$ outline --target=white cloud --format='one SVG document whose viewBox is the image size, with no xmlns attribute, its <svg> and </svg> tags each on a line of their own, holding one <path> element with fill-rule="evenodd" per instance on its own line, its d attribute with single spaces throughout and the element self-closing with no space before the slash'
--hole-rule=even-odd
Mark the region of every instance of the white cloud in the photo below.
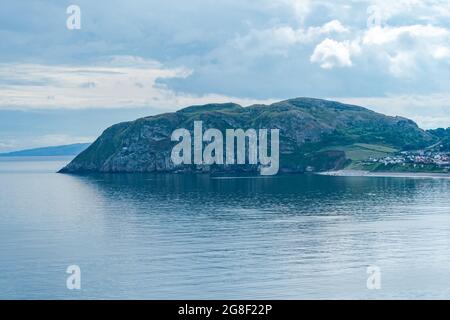
<svg viewBox="0 0 450 320">
<path fill-rule="evenodd" d="M 310 13 L 311 1 L 309 0 L 281 0 L 292 6 L 293 9 L 297 17 L 302 20 Z"/>
<path fill-rule="evenodd" d="M 147 60 L 137 57 L 124 56 L 114 57 L 106 61 L 100 61 L 96 66 L 68 66 L 33 64 L 0 64 L 0 109 L 37 109 L 41 108 L 50 109 L 65 108 L 70 109 L 93 108 L 131 107 L 154 106 L 173 110 L 186 105 L 213 102 L 226 102 L 233 101 L 244 104 L 262 102 L 255 99 L 241 99 L 213 94 L 199 96 L 175 92 L 163 85 L 157 83 L 158 79 L 185 78 L 191 74 L 191 70 L 184 68 L 166 68 L 161 64 L 152 60 Z"/>
<path fill-rule="evenodd" d="M 11 142 L 12 141 L 0 141 L 0 150 L 2 150 L 10 148 L 14 146 Z"/>
<path fill-rule="evenodd" d="M 272 6 L 273 7 L 281 6 L 286 7 L 291 11 L 300 22 L 303 22 L 306 17 L 310 14 L 312 5 L 312 1 L 310 0 L 268 0 L 269 10 Z"/>
<path fill-rule="evenodd" d="M 389 69 L 390 73 L 399 78 L 403 78 L 412 77 L 416 68 L 415 54 L 411 52 L 399 52 L 393 56 L 388 56 L 389 62 Z"/>
<path fill-rule="evenodd" d="M 340 33 L 344 33 L 349 32 L 348 28 L 342 25 L 342 23 L 338 20 L 333 20 L 320 27 L 313 27 L 308 30 L 312 33 L 321 34 L 329 34 L 333 32 Z"/>
<path fill-rule="evenodd" d="M 352 43 L 348 41 L 340 42 L 327 38 L 319 44 L 316 47 L 310 59 L 311 62 L 320 64 L 321 68 L 327 69 L 331 69 L 335 67 L 348 67 L 352 66 L 351 55 L 355 53 L 359 53 L 360 49 L 358 43 Z"/>
<path fill-rule="evenodd" d="M 394 1 L 390 0 L 372 0 L 367 2 L 379 8 L 385 20 L 390 19 L 398 16 L 413 15 L 417 20 L 430 21 L 442 18 L 450 17 L 450 3 L 446 0 L 398 0 Z"/>
<path fill-rule="evenodd" d="M 415 40 L 420 39 L 425 39 L 430 40 L 434 39 L 439 40 L 443 38 L 448 37 L 450 33 L 448 29 L 440 27 L 429 25 L 407 25 L 409 26 L 393 27 L 378 27 L 370 28 L 365 34 L 363 38 L 363 44 L 368 45 L 381 45 L 394 42 L 399 40 L 403 36 L 408 36 Z"/>
<path fill-rule="evenodd" d="M 244 36 L 240 36 L 234 39 L 231 43 L 232 47 L 248 54 L 259 55 L 264 55 L 269 54 L 274 55 L 285 55 L 293 45 L 308 44 L 317 40 L 322 36 L 325 36 L 333 34 L 341 34 L 348 33 L 349 29 L 343 25 L 339 20 L 333 20 L 321 26 L 295 29 L 290 26 L 279 26 L 266 29 L 254 29 L 252 30 Z"/>
<path fill-rule="evenodd" d="M 439 45 L 432 48 L 431 49 L 431 53 L 434 59 L 440 60 L 449 59 L 450 59 L 450 48 L 443 46 Z"/>
<path fill-rule="evenodd" d="M 378 26 L 352 34 L 349 40 L 339 41 L 328 38 L 317 45 L 310 59 L 311 62 L 319 64 L 323 69 L 331 69 L 335 67 L 349 67 L 353 65 L 352 57 L 359 55 L 367 57 L 375 57 L 380 65 L 380 69 L 384 69 L 397 78 L 413 78 L 420 71 L 419 62 L 428 67 L 430 60 L 446 60 L 450 58 L 450 30 L 446 28 L 430 25 L 421 25 L 417 24 L 394 27 L 388 26 L 382 27 Z"/>
<path fill-rule="evenodd" d="M 445 28 L 431 25 L 421 25 L 415 24 L 396 27 L 375 27 L 368 30 L 363 34 L 361 44 L 366 55 L 376 56 L 381 62 L 382 66 L 386 65 L 390 73 L 397 78 L 413 78 L 421 70 L 419 64 L 429 68 L 431 60 L 443 60 L 450 57 L 450 30 Z"/>
</svg>

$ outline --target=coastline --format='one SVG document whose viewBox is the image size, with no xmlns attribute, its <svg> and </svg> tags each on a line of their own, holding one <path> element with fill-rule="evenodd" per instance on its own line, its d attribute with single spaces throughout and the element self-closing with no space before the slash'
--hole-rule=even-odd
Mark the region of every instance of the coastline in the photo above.
<svg viewBox="0 0 450 320">
<path fill-rule="evenodd" d="M 321 172 L 315 174 L 327 176 L 348 177 L 388 177 L 409 178 L 433 178 L 450 179 L 450 174 L 444 173 L 408 172 L 375 172 L 360 170 L 342 169 L 344 170 Z"/>
</svg>

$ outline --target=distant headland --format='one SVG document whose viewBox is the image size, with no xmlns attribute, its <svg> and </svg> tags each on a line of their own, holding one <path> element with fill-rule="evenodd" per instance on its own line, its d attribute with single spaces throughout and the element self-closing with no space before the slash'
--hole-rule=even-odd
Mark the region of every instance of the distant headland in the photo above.
<svg viewBox="0 0 450 320">
<path fill-rule="evenodd" d="M 264 128 L 279 129 L 280 173 L 326 172 L 345 168 L 381 171 L 385 169 L 391 171 L 419 171 L 445 172 L 449 171 L 450 129 L 424 130 L 408 118 L 387 116 L 359 106 L 345 104 L 333 101 L 309 98 L 297 98 L 279 102 L 269 105 L 254 105 L 246 107 L 231 103 L 187 107 L 176 112 L 163 114 L 117 124 L 105 130 L 97 140 L 60 171 L 64 173 L 102 172 L 115 173 L 149 172 L 198 173 L 251 173 L 259 171 L 257 166 L 248 164 L 238 166 L 216 165 L 176 165 L 171 160 L 171 151 L 176 143 L 171 140 L 171 133 L 178 128 L 185 128 L 193 133 L 195 121 L 203 121 L 203 129 L 216 128 L 224 132 L 230 128 Z"/>
<path fill-rule="evenodd" d="M 82 152 L 90 146 L 90 143 L 77 143 L 79 144 L 74 144 L 57 146 L 45 147 L 29 149 L 11 152 L 5 153 L 1 153 L 0 157 L 38 157 L 43 156 L 41 157 L 56 156 L 75 156 Z"/>
</svg>

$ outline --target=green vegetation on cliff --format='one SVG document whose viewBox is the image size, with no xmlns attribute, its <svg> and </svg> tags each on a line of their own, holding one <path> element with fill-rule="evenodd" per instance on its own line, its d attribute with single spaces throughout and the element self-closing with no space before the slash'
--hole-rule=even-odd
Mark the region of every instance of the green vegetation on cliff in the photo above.
<svg viewBox="0 0 450 320">
<path fill-rule="evenodd" d="M 391 152 L 424 148 L 439 141 L 438 137 L 419 128 L 413 121 L 400 117 L 389 117 L 358 106 L 348 105 L 337 102 L 310 98 L 298 98 L 267 105 L 257 105 L 242 107 L 236 104 L 214 104 L 188 107 L 177 112 L 139 119 L 135 121 L 117 124 L 107 129 L 91 146 L 72 161 L 62 172 L 153 172 L 204 171 L 204 168 L 193 166 L 177 167 L 171 162 L 170 155 L 174 143 L 170 138 L 174 129 L 185 128 L 192 132 L 194 121 L 203 121 L 203 129 L 216 128 L 223 132 L 227 129 L 280 129 L 280 172 L 320 171 L 341 169 L 353 160 L 360 160 L 373 155 L 387 154 Z M 243 165 L 233 166 L 213 166 L 210 170 L 227 172 L 256 171 L 255 167 Z"/>
</svg>

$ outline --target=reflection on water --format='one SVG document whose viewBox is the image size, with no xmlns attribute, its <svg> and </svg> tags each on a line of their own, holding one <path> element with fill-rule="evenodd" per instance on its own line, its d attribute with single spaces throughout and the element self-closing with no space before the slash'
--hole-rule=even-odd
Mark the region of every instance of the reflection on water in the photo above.
<svg viewBox="0 0 450 320">
<path fill-rule="evenodd" d="M 65 161 L 0 161 L 0 298 L 191 298 L 253 298 L 450 298 L 450 180 L 370 177 L 334 177 L 303 175 L 245 178 L 174 175 L 111 175 L 105 174 L 78 176 L 55 174 Z M 72 264 L 80 265 L 82 272 L 82 290 L 78 292 L 65 289 L 66 267 Z M 366 288 L 366 268 L 372 264 L 381 268 L 382 289 L 373 291 Z"/>
</svg>

